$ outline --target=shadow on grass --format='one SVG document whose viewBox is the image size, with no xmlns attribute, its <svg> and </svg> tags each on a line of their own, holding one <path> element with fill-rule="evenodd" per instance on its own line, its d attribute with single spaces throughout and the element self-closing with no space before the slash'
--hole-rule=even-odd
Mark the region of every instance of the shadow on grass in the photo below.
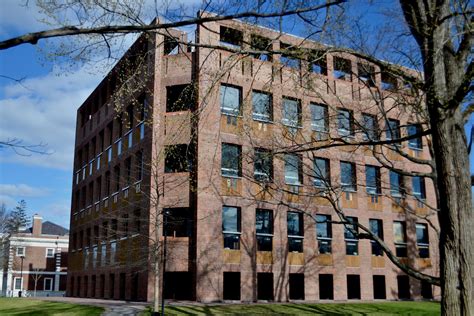
<svg viewBox="0 0 474 316">
<path fill-rule="evenodd" d="M 11 315 L 22 316 L 31 315 L 40 316 L 57 315 L 78 316 L 82 315 L 87 316 L 91 316 L 100 315 L 104 310 L 103 308 L 91 306 L 69 304 L 49 302 L 44 302 L 36 301 L 35 304 L 28 304 L 26 300 L 24 305 L 23 302 L 19 300 L 18 302 L 15 302 L 15 306 L 13 307 L 2 308 L 0 301 L 0 315 Z"/>
</svg>

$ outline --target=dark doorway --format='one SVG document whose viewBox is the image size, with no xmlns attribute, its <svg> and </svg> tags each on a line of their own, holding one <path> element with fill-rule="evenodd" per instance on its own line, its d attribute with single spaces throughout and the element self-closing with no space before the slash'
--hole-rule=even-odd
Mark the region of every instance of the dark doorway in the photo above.
<svg viewBox="0 0 474 316">
<path fill-rule="evenodd" d="M 79 276 L 78 275 L 77 280 L 76 291 L 77 297 L 82 297 L 81 288 L 82 286 L 81 281 L 81 277 Z"/>
<path fill-rule="evenodd" d="M 125 300 L 126 281 L 126 277 L 125 273 L 120 273 L 119 280 L 120 283 L 119 288 L 119 299 L 121 300 Z"/>
<path fill-rule="evenodd" d="M 410 286 L 409 277 L 405 275 L 399 275 L 398 277 L 397 275 L 398 294 L 398 298 L 401 299 L 410 299 L 411 295 L 410 294 Z"/>
<path fill-rule="evenodd" d="M 166 299 L 183 300 L 192 300 L 192 276 L 190 272 L 165 272 L 165 287 L 164 296 Z"/>
<path fill-rule="evenodd" d="M 360 299 L 361 297 L 360 284 L 360 276 L 358 275 L 347 275 L 347 295 L 348 299 Z"/>
<path fill-rule="evenodd" d="M 133 301 L 137 301 L 138 299 L 138 290 L 139 286 L 138 281 L 139 283 L 139 277 L 138 273 L 134 273 L 132 274 L 131 287 L 131 295 L 130 299 Z"/>
<path fill-rule="evenodd" d="M 96 294 L 96 277 L 94 274 L 91 278 L 91 292 L 90 296 L 93 298 L 95 298 Z"/>
<path fill-rule="evenodd" d="M 115 282 L 115 276 L 114 274 L 110 274 L 109 277 L 109 297 L 110 299 L 114 299 Z"/>
<path fill-rule="evenodd" d="M 300 273 L 296 274 L 289 274 L 289 298 L 293 300 L 304 300 L 305 283 L 304 282 L 304 274 Z"/>
<path fill-rule="evenodd" d="M 320 274 L 319 277 L 319 293 L 320 299 L 322 299 L 333 300 L 334 298 L 333 275 L 331 274 Z"/>
<path fill-rule="evenodd" d="M 257 299 L 260 300 L 267 300 L 271 301 L 274 300 L 273 287 L 273 273 L 257 273 Z"/>
<path fill-rule="evenodd" d="M 105 298 L 105 275 L 102 274 L 100 277 L 100 296 L 101 298 Z"/>
<path fill-rule="evenodd" d="M 373 275 L 373 285 L 374 299 L 386 299 L 386 289 L 385 276 L 383 275 Z"/>
<path fill-rule="evenodd" d="M 240 281 L 241 275 L 240 277 L 240 272 L 224 272 L 223 277 L 223 299 L 226 300 L 240 300 L 241 296 L 240 290 L 241 288 Z"/>
<path fill-rule="evenodd" d="M 422 298 L 427 299 L 433 299 L 432 285 L 429 283 L 425 281 L 421 281 L 421 294 Z"/>
</svg>

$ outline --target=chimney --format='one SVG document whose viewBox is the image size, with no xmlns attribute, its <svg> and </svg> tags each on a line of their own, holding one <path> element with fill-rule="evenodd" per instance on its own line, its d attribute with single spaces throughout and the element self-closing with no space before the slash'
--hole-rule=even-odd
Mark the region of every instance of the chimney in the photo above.
<svg viewBox="0 0 474 316">
<path fill-rule="evenodd" d="M 38 236 L 42 234 L 42 218 L 40 215 L 36 214 L 33 217 L 33 223 L 32 232 L 34 236 Z"/>
</svg>

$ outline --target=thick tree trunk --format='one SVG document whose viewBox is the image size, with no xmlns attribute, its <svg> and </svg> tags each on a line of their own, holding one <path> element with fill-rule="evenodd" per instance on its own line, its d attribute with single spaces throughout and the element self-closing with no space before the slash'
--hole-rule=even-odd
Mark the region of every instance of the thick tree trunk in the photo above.
<svg viewBox="0 0 474 316">
<path fill-rule="evenodd" d="M 441 280 L 442 288 L 442 315 L 463 315 L 470 316 L 474 314 L 472 303 L 472 266 L 473 258 L 472 243 L 473 215 L 471 201 L 469 166 L 466 143 L 460 111 L 458 110 L 452 117 L 446 116 L 442 120 L 434 120 L 432 125 L 433 135 L 433 142 L 437 153 L 435 157 L 438 171 L 438 185 L 440 193 L 439 218 L 441 228 L 440 243 Z M 435 115 L 438 119 L 440 108 L 430 110 L 430 115 Z"/>
</svg>

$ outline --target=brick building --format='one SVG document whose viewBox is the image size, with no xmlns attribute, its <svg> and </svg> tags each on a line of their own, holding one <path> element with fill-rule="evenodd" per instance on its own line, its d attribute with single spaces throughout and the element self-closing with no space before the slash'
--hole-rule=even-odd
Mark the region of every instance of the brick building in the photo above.
<svg viewBox="0 0 474 316">
<path fill-rule="evenodd" d="M 68 245 L 69 241 L 68 230 L 60 226 L 49 221 L 42 222 L 42 217 L 38 215 L 33 215 L 32 227 L 20 231 L 7 237 L 0 255 L 0 273 L 1 277 L 0 282 L 0 286 L 1 294 L 7 296 L 20 296 L 21 291 L 23 296 L 63 296 L 66 290 L 67 272 Z"/>
<path fill-rule="evenodd" d="M 274 300 L 421 299 L 440 295 L 431 286 L 408 277 L 394 266 L 373 242 L 355 238 L 353 230 L 332 221 L 340 221 L 330 201 L 340 206 L 348 220 L 368 227 L 386 242 L 402 261 L 427 273 L 438 274 L 436 219 L 427 205 L 435 205 L 434 189 L 431 182 L 421 177 L 410 177 L 386 168 L 387 160 L 396 170 L 427 171 L 401 155 L 429 159 L 427 140 L 420 137 L 395 146 L 346 146 L 307 151 L 293 151 L 309 144 L 324 145 L 338 140 L 355 141 L 397 138 L 417 133 L 421 128 L 410 111 L 396 104 L 415 98 L 398 79 L 388 76 L 376 66 L 354 56 L 340 52 L 319 53 L 320 44 L 237 21 L 220 21 L 196 26 L 196 47 L 187 47 L 187 34 L 176 30 L 139 39 L 78 110 L 76 133 L 68 295 L 74 296 L 152 301 L 155 287 L 154 258 L 158 251 L 160 261 L 165 239 L 167 248 L 164 296 L 169 299 L 187 299 L 205 302 L 227 300 L 247 301 Z M 251 48 L 252 54 L 239 54 L 239 50 Z"/>
</svg>

